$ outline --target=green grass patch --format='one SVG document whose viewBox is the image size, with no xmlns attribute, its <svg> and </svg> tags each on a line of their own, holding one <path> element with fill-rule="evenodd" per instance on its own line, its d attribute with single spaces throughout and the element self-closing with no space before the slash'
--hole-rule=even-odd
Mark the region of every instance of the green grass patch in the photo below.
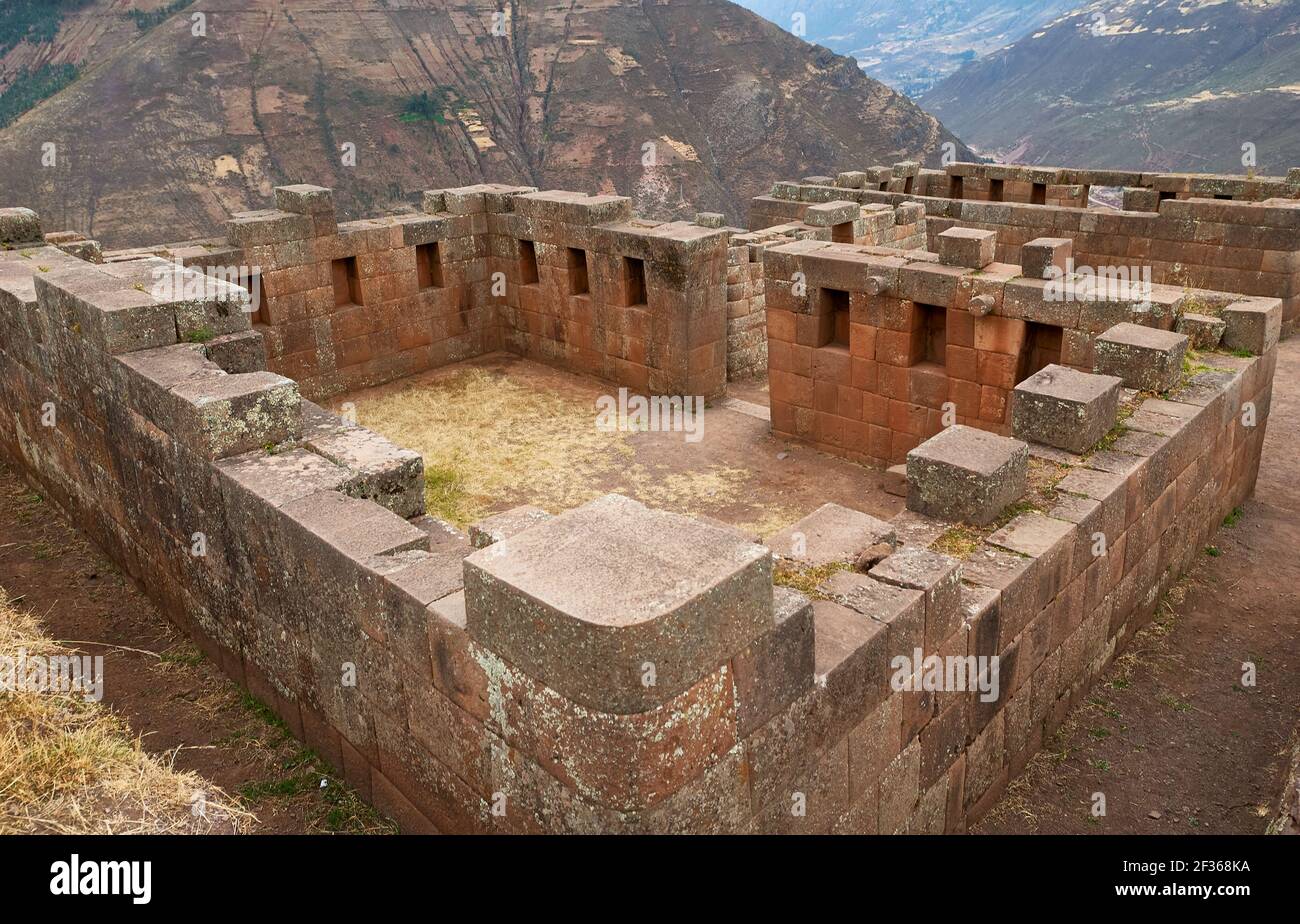
<svg viewBox="0 0 1300 924">
<path fill-rule="evenodd" d="M 452 523 L 465 522 L 469 517 L 469 499 L 464 472 L 451 463 L 439 465 L 426 465 L 425 473 L 426 497 L 426 505 L 429 514 Z"/>
<path fill-rule="evenodd" d="M 949 528 L 930 544 L 930 550 L 959 559 L 964 559 L 974 552 L 981 544 L 984 537 L 981 532 L 970 526 L 963 524 L 957 524 Z"/>
</svg>

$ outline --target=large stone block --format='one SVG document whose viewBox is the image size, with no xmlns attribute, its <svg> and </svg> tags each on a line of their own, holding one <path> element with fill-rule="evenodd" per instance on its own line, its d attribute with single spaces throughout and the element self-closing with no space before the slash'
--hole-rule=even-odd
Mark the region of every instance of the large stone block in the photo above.
<svg viewBox="0 0 1300 924">
<path fill-rule="evenodd" d="M 905 546 L 872 567 L 868 573 L 871 577 L 888 584 L 922 591 L 925 596 L 925 652 L 932 653 L 958 629 L 962 621 L 961 598 L 961 563 L 957 559 L 916 547 Z"/>
<path fill-rule="evenodd" d="M 1 208 L 0 213 L 0 244 L 12 244 L 35 243 L 43 240 L 39 217 L 34 211 L 24 208 Z"/>
<path fill-rule="evenodd" d="M 1118 377 L 1084 373 L 1052 363 L 1016 386 L 1012 396 L 1013 433 L 1018 437 L 1076 453 L 1086 452 L 1113 427 L 1117 414 L 1122 382 Z"/>
<path fill-rule="evenodd" d="M 308 184 L 297 184 L 274 188 L 276 208 L 285 212 L 306 215 L 334 215 L 335 208 L 331 189 Z"/>
<path fill-rule="evenodd" d="M 1110 328 L 1096 338 L 1094 346 L 1094 371 L 1100 374 L 1119 376 L 1127 386 L 1141 390 L 1163 392 L 1177 385 L 1182 373 L 1182 363 L 1189 341 L 1188 336 L 1168 331 L 1122 322 Z"/>
<path fill-rule="evenodd" d="M 1021 249 L 1020 259 L 1023 275 L 1035 279 L 1048 279 L 1061 277 L 1066 273 L 1067 263 L 1072 254 L 1073 240 L 1066 238 L 1038 238 L 1024 244 Z"/>
<path fill-rule="evenodd" d="M 993 522 L 1004 508 L 1024 495 L 1027 481 L 1028 447 L 1022 441 L 1003 437 L 962 425 L 955 425 L 942 431 L 907 454 L 907 472 L 909 484 L 908 507 L 913 510 L 943 519 L 962 520 L 978 525 Z"/>
<path fill-rule="evenodd" d="M 297 437 L 301 431 L 300 395 L 295 381 L 268 372 L 189 378 L 173 387 L 172 392 L 184 409 L 176 416 L 180 432 L 172 434 L 178 441 L 186 443 L 191 450 L 214 459 L 246 452 L 261 446 L 273 445 Z"/>
<path fill-rule="evenodd" d="M 895 531 L 889 524 L 867 514 L 832 503 L 828 503 L 768 538 L 765 543 L 776 555 L 801 567 L 815 567 L 836 562 L 853 562 L 865 548 L 880 543 L 895 544 Z"/>
<path fill-rule="evenodd" d="M 465 560 L 467 623 L 472 637 L 554 689 L 590 708 L 619 714 L 649 710 L 690 687 L 774 626 L 770 551 L 726 531 L 682 516 L 655 510 L 620 495 L 609 495 L 478 551 Z"/>
<path fill-rule="evenodd" d="M 417 516 L 425 512 L 425 483 L 422 457 L 414 451 L 400 447 L 373 431 L 348 423 L 309 403 L 305 403 L 303 412 L 305 420 L 305 444 L 313 451 L 349 471 L 350 477 L 341 488 L 344 493 L 354 497 L 372 500 L 405 518 Z"/>
<path fill-rule="evenodd" d="M 1260 356 L 1276 345 L 1279 339 L 1282 325 L 1282 305 L 1279 299 L 1253 299 L 1232 304 L 1222 309 L 1221 318 L 1225 325 L 1222 337 L 1222 344 L 1226 349 L 1245 350 Z"/>
<path fill-rule="evenodd" d="M 938 234 L 936 238 L 936 244 L 941 262 L 947 265 L 980 269 L 994 262 L 997 242 L 996 232 L 962 227 L 952 227 Z"/>
<path fill-rule="evenodd" d="M 804 214 L 804 222 L 809 225 L 819 227 L 828 227 L 853 221 L 858 217 L 860 210 L 858 203 L 849 201 L 838 200 L 810 205 Z"/>
<path fill-rule="evenodd" d="M 481 549 L 509 538 L 533 526 L 550 519 L 552 515 L 543 509 L 530 505 L 523 505 L 488 517 L 469 526 L 469 540 L 475 549 Z"/>
</svg>

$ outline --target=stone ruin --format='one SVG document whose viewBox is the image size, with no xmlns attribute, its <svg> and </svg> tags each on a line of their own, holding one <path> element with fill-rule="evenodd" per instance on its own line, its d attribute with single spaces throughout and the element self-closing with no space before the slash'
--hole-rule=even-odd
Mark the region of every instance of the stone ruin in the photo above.
<svg viewBox="0 0 1300 924">
<path fill-rule="evenodd" d="M 628 199 L 487 185 L 426 193 L 423 212 L 340 224 L 325 188 L 278 188 L 276 209 L 234 216 L 226 238 L 111 253 L 75 234 L 44 235 L 34 212 L 0 209 L 0 449 L 221 665 L 408 832 L 959 832 L 981 817 L 1142 625 L 1228 513 L 1254 491 L 1280 334 L 1294 315 L 1300 209 L 1296 182 L 1127 175 L 957 164 L 940 173 L 904 164 L 784 185 L 754 203 L 753 230 L 723 227 L 719 215 L 663 224 L 633 218 Z M 765 541 L 614 495 L 556 515 L 530 508 L 504 512 L 462 533 L 424 513 L 423 459 L 311 402 L 500 349 L 649 393 L 723 396 L 729 380 L 769 370 L 773 431 L 897 472 L 908 508 L 889 522 L 830 503 Z M 1159 279 L 1145 295 L 1057 301 L 1044 294 L 1070 260 L 1131 260 L 1143 245 Z M 997 691 L 898 685 L 893 659 L 917 655 L 967 663 Z M 233 264 L 255 269 L 253 285 L 216 282 L 159 292 L 157 280 Z M 1086 209 L 1088 183 L 1128 186 L 1125 212 Z M 773 580 L 776 567 L 816 578 L 808 595 Z"/>
</svg>

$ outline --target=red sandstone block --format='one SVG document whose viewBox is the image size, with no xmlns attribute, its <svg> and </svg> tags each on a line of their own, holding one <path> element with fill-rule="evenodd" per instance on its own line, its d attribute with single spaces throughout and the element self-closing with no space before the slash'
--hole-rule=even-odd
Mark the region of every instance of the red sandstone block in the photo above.
<svg viewBox="0 0 1300 924">
<path fill-rule="evenodd" d="M 1007 416 L 1007 391 L 1001 388 L 986 385 L 981 387 L 980 408 L 979 412 L 981 420 L 993 423 L 1005 423 Z"/>
<path fill-rule="evenodd" d="M 870 429 L 870 452 L 873 457 L 882 460 L 887 460 L 892 457 L 893 447 L 893 431 L 883 424 L 878 425 L 873 423 Z"/>
<path fill-rule="evenodd" d="M 950 341 L 945 348 L 945 362 L 947 374 L 955 379 L 963 379 L 973 382 L 978 381 L 977 364 L 977 352 L 972 348 L 955 345 Z"/>
<path fill-rule="evenodd" d="M 814 380 L 814 409 L 820 413 L 836 413 L 838 406 L 838 386 L 833 382 Z"/>
<path fill-rule="evenodd" d="M 961 379 L 951 379 L 949 385 L 949 398 L 956 406 L 958 416 L 970 419 L 978 418 L 981 404 L 981 388 L 977 383 Z"/>
<path fill-rule="evenodd" d="M 880 303 L 880 317 L 876 324 L 880 327 L 887 330 L 911 333 L 921 326 L 920 315 L 915 303 L 909 300 L 897 298 L 881 298 Z"/>
<path fill-rule="evenodd" d="M 823 381 L 846 386 L 851 380 L 852 363 L 849 351 L 842 347 L 834 346 L 826 346 L 812 351 L 812 376 L 820 385 Z"/>
<path fill-rule="evenodd" d="M 1019 355 L 1024 340 L 1025 322 L 1021 320 L 996 316 L 988 316 L 974 320 L 975 346 L 976 350 L 1007 354 L 1014 357 Z M 1015 385 L 1012 381 L 1008 387 Z"/>
<path fill-rule="evenodd" d="M 814 436 L 820 442 L 835 447 L 840 447 L 844 444 L 846 420 L 836 414 L 818 411 L 816 417 Z"/>
<path fill-rule="evenodd" d="M 999 352 L 990 352 L 981 350 L 976 353 L 977 379 L 980 384 L 1005 389 L 1014 388 L 1017 372 L 1017 359 L 1016 355 Z"/>
<path fill-rule="evenodd" d="M 918 446 L 924 439 L 921 435 L 900 431 L 891 430 L 891 448 L 888 460 L 890 464 L 896 464 L 906 458 L 907 453 Z"/>
<path fill-rule="evenodd" d="M 862 420 L 862 392 L 849 386 L 837 385 L 838 400 L 837 415 L 853 423 Z"/>
<path fill-rule="evenodd" d="M 850 351 L 853 356 L 874 360 L 876 353 L 876 336 L 877 328 L 866 324 L 850 323 Z"/>
<path fill-rule="evenodd" d="M 908 399 L 912 404 L 937 409 L 942 407 L 949 397 L 949 380 L 944 368 L 930 364 L 921 364 L 907 369 L 909 381 Z"/>
<path fill-rule="evenodd" d="M 892 400 L 906 400 L 909 394 L 909 369 L 905 366 L 883 363 L 877 363 L 877 368 L 880 394 Z"/>
<path fill-rule="evenodd" d="M 911 364 L 913 351 L 913 339 L 910 333 L 899 331 L 880 329 L 876 337 L 876 360 L 882 363 L 897 366 L 907 366 Z"/>
<path fill-rule="evenodd" d="M 889 405 L 889 400 L 880 394 L 866 393 L 862 395 L 862 419 L 868 423 L 883 427 L 888 425 Z"/>
</svg>

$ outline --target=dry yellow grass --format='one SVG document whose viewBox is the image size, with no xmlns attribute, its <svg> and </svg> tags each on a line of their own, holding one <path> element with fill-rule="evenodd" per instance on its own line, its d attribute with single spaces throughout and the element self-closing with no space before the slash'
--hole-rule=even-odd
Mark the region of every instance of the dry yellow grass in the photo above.
<svg viewBox="0 0 1300 924">
<path fill-rule="evenodd" d="M 0 833 L 199 833 L 240 831 L 251 816 L 196 774 L 180 772 L 142 751 L 139 742 L 112 712 L 78 692 L 0 691 Z M 68 651 L 44 636 L 36 619 L 11 607 L 0 590 L 0 655 L 16 659 L 22 650 L 30 657 L 64 654 Z M 196 793 L 202 793 L 205 812 L 198 814 L 190 809 Z"/>
<path fill-rule="evenodd" d="M 628 432 L 603 432 L 596 427 L 596 410 L 590 395 L 571 390 L 532 388 L 494 370 L 468 369 L 429 381 L 413 383 L 397 391 L 353 397 L 359 423 L 424 456 L 429 513 L 463 527 L 505 503 L 530 503 L 555 513 L 572 508 L 613 490 L 656 507 L 688 513 L 704 513 L 746 498 L 751 473 L 743 468 L 713 464 L 687 472 L 638 462 Z M 763 517 L 782 523 L 781 511 L 764 511 Z"/>
</svg>

